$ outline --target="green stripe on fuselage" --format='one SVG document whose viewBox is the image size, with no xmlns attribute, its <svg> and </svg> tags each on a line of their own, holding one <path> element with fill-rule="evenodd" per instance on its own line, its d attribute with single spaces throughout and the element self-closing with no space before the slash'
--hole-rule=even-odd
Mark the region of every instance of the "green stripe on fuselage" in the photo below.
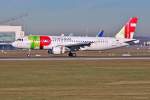
<svg viewBox="0 0 150 100">
<path fill-rule="evenodd" d="M 29 36 L 28 39 L 29 39 L 31 44 L 30 47 L 32 49 L 40 48 L 40 36 Z"/>
</svg>

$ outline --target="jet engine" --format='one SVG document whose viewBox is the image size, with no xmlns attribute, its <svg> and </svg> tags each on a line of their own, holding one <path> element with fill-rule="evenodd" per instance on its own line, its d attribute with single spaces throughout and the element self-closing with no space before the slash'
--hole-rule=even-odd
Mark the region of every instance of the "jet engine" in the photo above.
<svg viewBox="0 0 150 100">
<path fill-rule="evenodd" d="M 62 54 L 66 52 L 66 50 L 64 46 L 55 46 L 57 47 L 53 47 L 53 48 L 48 50 L 48 53 L 51 54 Z"/>
</svg>

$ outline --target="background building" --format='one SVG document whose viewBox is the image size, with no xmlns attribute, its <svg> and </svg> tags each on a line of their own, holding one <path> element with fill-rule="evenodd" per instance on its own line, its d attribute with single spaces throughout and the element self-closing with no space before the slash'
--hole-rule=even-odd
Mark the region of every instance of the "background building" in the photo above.
<svg viewBox="0 0 150 100">
<path fill-rule="evenodd" d="M 0 50 L 11 50 L 16 48 L 12 47 L 10 43 L 11 43 L 16 40 L 20 38 L 24 37 L 24 31 L 22 31 L 22 26 L 8 26 L 4 25 L 6 26 L 0 26 Z"/>
</svg>

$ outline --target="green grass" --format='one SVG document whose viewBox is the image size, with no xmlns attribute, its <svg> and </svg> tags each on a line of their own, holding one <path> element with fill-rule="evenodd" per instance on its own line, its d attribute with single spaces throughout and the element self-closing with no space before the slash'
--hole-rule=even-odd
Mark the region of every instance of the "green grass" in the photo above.
<svg viewBox="0 0 150 100">
<path fill-rule="evenodd" d="M 126 61 L 120 60 L 107 61 L 102 61 L 0 61 L 0 100 L 149 100 L 150 98 L 150 61 L 146 60 L 131 60 Z"/>
</svg>

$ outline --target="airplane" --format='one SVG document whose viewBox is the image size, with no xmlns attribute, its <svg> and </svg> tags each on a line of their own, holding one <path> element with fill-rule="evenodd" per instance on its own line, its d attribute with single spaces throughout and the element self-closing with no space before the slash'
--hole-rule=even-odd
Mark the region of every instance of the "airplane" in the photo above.
<svg viewBox="0 0 150 100">
<path fill-rule="evenodd" d="M 13 46 L 17 48 L 24 49 L 35 49 L 39 50 L 44 49 L 48 50 L 48 53 L 51 54 L 57 54 L 55 55 L 62 54 L 68 52 L 68 56 L 73 57 L 77 56 L 76 55 L 76 51 L 83 50 L 97 50 L 97 51 L 110 49 L 122 47 L 138 43 L 139 41 L 133 38 L 136 28 L 136 26 L 138 19 L 137 17 L 133 17 L 129 19 L 129 20 L 123 27 L 116 35 L 115 37 L 90 37 L 72 36 L 52 36 L 34 35 L 26 36 L 13 42 L 12 45 Z"/>
</svg>

